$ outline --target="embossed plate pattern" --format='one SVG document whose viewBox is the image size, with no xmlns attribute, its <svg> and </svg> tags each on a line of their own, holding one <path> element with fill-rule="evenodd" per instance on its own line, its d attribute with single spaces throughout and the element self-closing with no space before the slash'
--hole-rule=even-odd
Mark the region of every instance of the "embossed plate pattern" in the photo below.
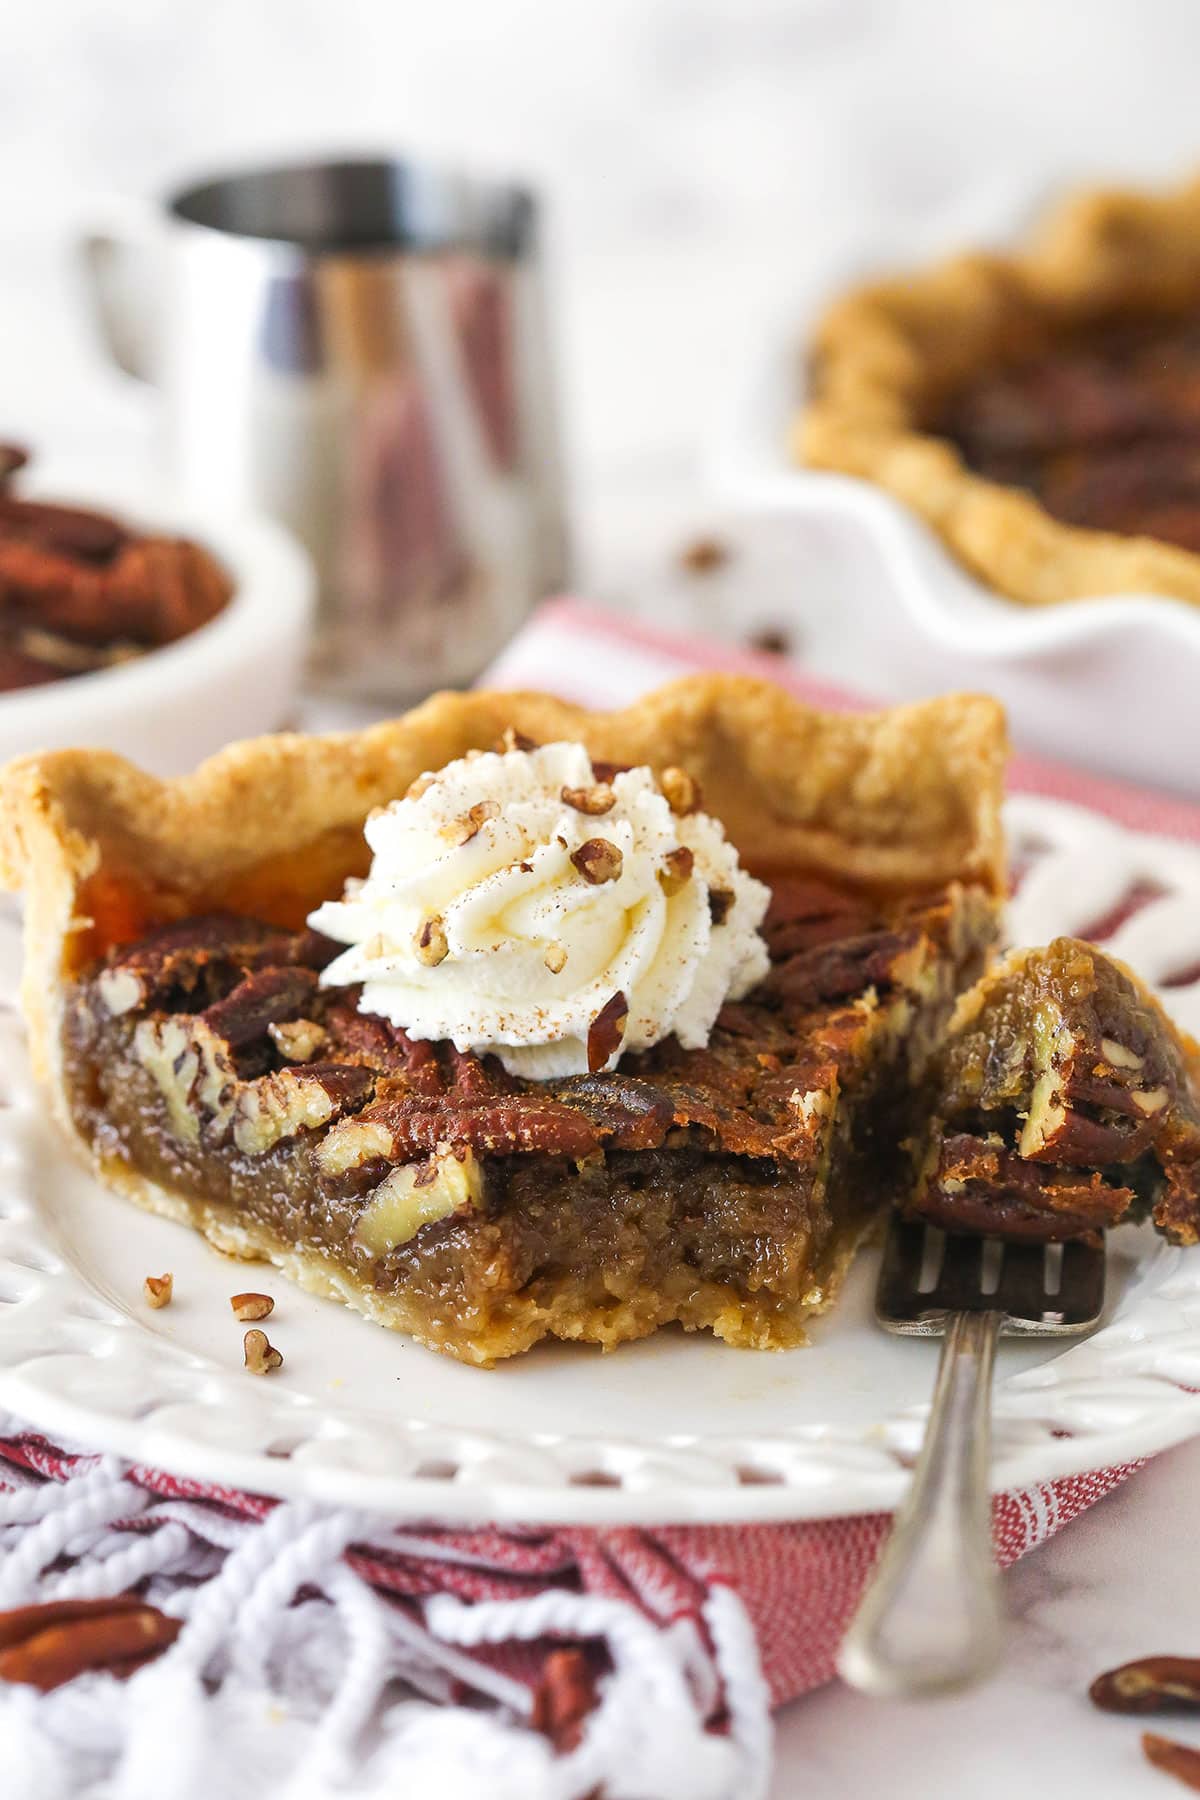
<svg viewBox="0 0 1200 1800">
<path fill-rule="evenodd" d="M 441 1518 L 629 1522 L 817 1517 L 893 1507 L 904 1486 L 933 1372 L 929 1345 L 887 1338 L 869 1323 L 873 1257 L 861 1257 L 845 1295 L 806 1350 L 763 1357 L 670 1332 L 607 1357 L 585 1347 L 550 1347 L 488 1373 L 461 1368 L 289 1286 L 266 1269 L 226 1262 L 189 1231 L 141 1213 L 99 1189 L 41 1120 L 12 1003 L 19 954 L 14 914 L 0 919 L 0 1021 L 5 1089 L 0 1118 L 0 1405 L 47 1430 L 216 1483 Z M 1097 1335 L 1063 1353 L 1005 1344 L 1000 1357 L 995 1439 L 997 1487 L 1023 1486 L 1153 1453 L 1200 1430 L 1200 1362 L 1200 1252 L 1174 1252 L 1140 1229 L 1113 1238 L 1110 1318 Z M 1009 829 L 1023 882 L 1010 914 L 1014 942 L 1117 924 L 1108 942 L 1159 984 L 1182 1025 L 1200 1031 L 1200 848 L 1134 834 L 1059 802 L 1020 798 L 1010 802 Z M 228 1295 L 251 1285 L 277 1296 L 269 1333 L 286 1358 L 282 1372 L 265 1380 L 246 1375 Z M 144 1307 L 142 1278 L 172 1269 L 177 1297 L 163 1312 Z"/>
</svg>

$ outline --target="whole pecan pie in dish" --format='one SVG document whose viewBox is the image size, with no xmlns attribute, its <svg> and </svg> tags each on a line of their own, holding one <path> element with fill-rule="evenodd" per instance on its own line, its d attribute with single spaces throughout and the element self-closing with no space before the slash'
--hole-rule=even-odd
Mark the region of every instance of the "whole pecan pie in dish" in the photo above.
<svg viewBox="0 0 1200 1800">
<path fill-rule="evenodd" d="M 796 453 L 806 463 L 868 478 L 916 509 L 969 568 L 1009 598 L 1032 605 L 1117 593 L 1165 595 L 1200 604 L 1200 181 L 1163 196 L 1104 191 L 1077 197 L 1049 219 L 1029 246 L 1015 255 L 968 255 L 927 271 L 863 286 L 831 307 L 817 330 L 811 356 L 811 399 L 795 428 Z"/>
<path fill-rule="evenodd" d="M 1044 949 L 1015 951 L 960 1000 L 943 1042 L 930 1062 L 931 1121 L 921 1139 L 916 1181 L 908 1208 L 950 1231 L 1051 1242 L 1092 1234 L 1125 1220 L 1147 1216 L 1177 1245 L 1200 1242 L 1200 1046 L 1180 1034 L 1142 983 L 1125 967 L 1088 943 L 1061 937 Z"/>
<path fill-rule="evenodd" d="M 470 1363 L 487 1364 L 550 1336 L 615 1345 L 673 1321 L 755 1348 L 802 1343 L 805 1319 L 829 1304 L 857 1244 L 898 1192 L 909 1167 L 903 1144 L 923 1122 L 925 1068 L 958 996 L 985 968 L 1005 881 L 999 811 L 1005 738 L 1000 710 L 988 699 L 947 698 L 872 716 L 821 715 L 754 680 L 696 676 L 614 714 L 590 714 L 541 695 L 441 695 L 401 720 L 346 737 L 271 737 L 232 747 L 186 779 L 161 784 L 113 756 L 65 752 L 16 762 L 0 778 L 0 853 L 8 882 L 26 888 L 25 1003 L 35 1058 L 61 1120 L 102 1178 L 140 1204 L 191 1223 L 227 1253 L 269 1258 L 298 1282 Z"/>
</svg>

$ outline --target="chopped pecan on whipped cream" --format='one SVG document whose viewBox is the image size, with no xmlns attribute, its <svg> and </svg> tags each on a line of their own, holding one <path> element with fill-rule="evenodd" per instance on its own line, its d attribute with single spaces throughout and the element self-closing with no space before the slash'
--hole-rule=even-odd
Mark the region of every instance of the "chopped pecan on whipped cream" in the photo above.
<svg viewBox="0 0 1200 1800">
<path fill-rule="evenodd" d="M 419 778 L 402 798 L 374 813 L 364 828 L 374 858 L 369 876 L 311 915 L 312 928 L 350 947 L 321 973 L 323 987 L 362 983 L 361 1011 L 383 1017 L 415 1039 L 449 1041 L 461 1051 L 496 1054 L 509 1072 L 542 1081 L 613 1068 L 622 1053 L 648 1048 L 673 1034 L 684 1048 L 704 1048 L 722 1004 L 745 994 L 767 971 L 767 951 L 760 934 L 769 891 L 745 872 L 720 823 L 700 809 L 699 787 L 682 769 L 616 768 L 594 764 L 583 746 L 569 741 L 537 746 L 507 740 L 497 752 L 470 755 Z"/>
<path fill-rule="evenodd" d="M 185 539 L 142 533 L 101 512 L 18 497 L 12 493 L 8 480 L 27 460 L 15 446 L 0 445 L 0 690 L 34 686 L 112 666 L 183 637 L 214 617 L 227 604 L 233 588 L 225 572 L 207 550 Z"/>
</svg>

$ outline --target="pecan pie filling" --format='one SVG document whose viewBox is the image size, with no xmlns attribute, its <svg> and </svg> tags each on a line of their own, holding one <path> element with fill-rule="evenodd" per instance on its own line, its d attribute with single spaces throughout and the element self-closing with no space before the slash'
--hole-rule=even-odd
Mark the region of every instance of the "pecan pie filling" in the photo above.
<svg viewBox="0 0 1200 1800">
<path fill-rule="evenodd" d="M 934 410 L 929 428 L 953 442 L 974 474 L 1032 493 L 1050 515 L 1066 524 L 1129 536 L 1148 536 L 1191 551 L 1200 551 L 1200 314 L 1181 318 L 1121 319 L 1076 327 L 1057 342 L 976 375 Z"/>
<path fill-rule="evenodd" d="M 910 1208 L 948 1230 L 1045 1241 L 1067 1240 L 1148 1215 L 1169 1240 L 1182 1245 L 1200 1242 L 1200 1051 L 1180 1035 L 1138 979 L 1090 944 L 1062 937 L 1043 950 L 1014 952 L 962 1002 L 930 1067 L 932 1111 Z"/>
<path fill-rule="evenodd" d="M 978 977 L 994 933 L 994 901 L 983 889 L 953 885 L 933 895 L 880 902 L 840 886 L 789 876 L 777 882 L 764 932 L 771 958 L 766 980 L 722 1010 L 706 1049 L 684 1050 L 673 1036 L 624 1058 L 617 1070 L 534 1081 L 506 1071 L 498 1059 L 411 1037 L 385 1019 L 359 1012 L 357 988 L 318 985 L 337 947 L 312 931 L 289 932 L 227 913 L 189 919 L 114 950 L 71 983 L 62 1026 L 66 1088 L 73 1121 L 102 1166 L 121 1166 L 171 1194 L 220 1249 L 262 1256 L 436 1349 L 485 1365 L 551 1335 L 614 1345 L 674 1320 L 742 1345 L 776 1348 L 804 1341 L 803 1318 L 824 1306 L 857 1244 L 895 1194 L 921 1076 L 957 994 Z"/>
</svg>

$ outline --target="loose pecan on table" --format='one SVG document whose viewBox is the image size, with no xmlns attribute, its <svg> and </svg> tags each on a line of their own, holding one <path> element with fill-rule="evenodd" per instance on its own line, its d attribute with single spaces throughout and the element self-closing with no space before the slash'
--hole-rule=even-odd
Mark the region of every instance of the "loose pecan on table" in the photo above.
<svg viewBox="0 0 1200 1800">
<path fill-rule="evenodd" d="M 1128 1713 L 1142 1713 L 1165 1710 L 1200 1710 L 1200 1658 L 1160 1655 L 1136 1660 L 1101 1674 L 1091 1685 L 1088 1693 L 1094 1704 L 1104 1710 Z"/>
<path fill-rule="evenodd" d="M 30 1685 L 46 1693 L 89 1671 L 104 1671 L 125 1678 L 167 1648 L 178 1635 L 182 1625 L 132 1593 L 111 1598 L 63 1601 L 24 1607 L 0 1614 L 0 1680 Z"/>
<path fill-rule="evenodd" d="M 1173 1776 L 1188 1787 L 1200 1792 L 1200 1750 L 1148 1732 L 1142 1734 L 1143 1753 L 1152 1765 Z"/>
</svg>

